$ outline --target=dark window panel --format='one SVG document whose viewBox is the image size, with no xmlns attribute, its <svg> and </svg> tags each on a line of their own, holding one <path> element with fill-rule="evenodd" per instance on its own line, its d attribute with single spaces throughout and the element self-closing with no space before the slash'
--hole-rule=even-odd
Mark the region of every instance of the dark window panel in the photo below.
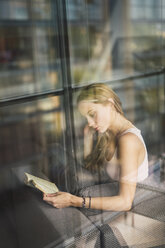
<svg viewBox="0 0 165 248">
<path fill-rule="evenodd" d="M 19 105 L 15 105 L 8 107 L 3 108 L 1 111 L 0 136 L 0 147 L 1 147 L 0 163 L 3 167 L 9 164 L 14 164 L 27 159 L 31 159 L 36 156 L 46 156 L 46 154 L 54 143 L 59 143 L 64 147 L 64 130 L 65 132 L 64 116 L 62 108 L 61 98 L 57 97 L 51 97 L 44 100 L 34 101 L 30 103 Z"/>
</svg>

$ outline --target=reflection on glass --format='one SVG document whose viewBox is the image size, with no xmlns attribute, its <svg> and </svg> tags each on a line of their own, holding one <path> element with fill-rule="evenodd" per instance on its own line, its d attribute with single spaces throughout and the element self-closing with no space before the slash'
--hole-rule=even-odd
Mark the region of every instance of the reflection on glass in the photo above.
<svg viewBox="0 0 165 248">
<path fill-rule="evenodd" d="M 57 97 L 53 97 L 43 100 L 35 101 L 30 103 L 26 103 L 19 105 L 14 105 L 10 107 L 6 107 L 0 110 L 1 119 L 0 128 L 0 161 L 1 165 L 18 162 L 22 160 L 32 159 L 36 156 L 40 156 L 47 152 L 52 147 L 54 143 L 59 143 L 63 146 L 63 137 L 65 128 L 63 112 L 61 104 L 61 98 Z"/>
<path fill-rule="evenodd" d="M 55 89 L 61 87 L 61 82 L 60 61 L 58 53 L 57 32 L 54 28 L 54 21 L 51 22 L 51 8 L 50 1 L 30 1 L 32 2 L 24 1 L 12 1 L 0 1 L 0 20 L 3 20 L 2 26 L 0 23 L 0 34 L 1 32 L 0 42 L 0 97 L 4 99 L 7 97 L 11 97 L 49 90 Z M 12 11 L 10 14 L 10 8 Z M 30 20 L 33 19 L 33 22 Z"/>
<path fill-rule="evenodd" d="M 154 76 L 137 80 L 134 81 L 135 86 L 135 100 L 136 104 L 135 113 L 136 120 L 135 120 L 139 127 L 143 132 L 146 141 L 150 156 L 153 155 L 159 156 L 160 151 L 162 146 L 164 142 L 162 138 L 162 132 L 161 134 L 163 127 L 161 121 L 161 109 L 163 105 L 161 101 L 163 88 L 163 79 L 161 75 L 159 76 Z"/>
<path fill-rule="evenodd" d="M 73 84 L 78 84 L 91 81 L 99 81 L 108 80 L 115 76 L 120 77 L 126 74 L 132 74 L 136 71 L 144 71 L 160 67 L 165 63 L 164 52 L 164 39 L 162 21 L 164 17 L 165 6 L 163 1 L 151 1 L 145 0 L 141 1 L 137 0 L 123 1 L 105 1 L 101 2 L 96 0 L 94 1 L 71 1 L 67 0 L 67 13 L 70 47 L 72 80 Z M 79 13 L 81 8 L 81 15 Z"/>
<path fill-rule="evenodd" d="M 46 0 L 40 0 L 42 1 L 35 0 L 30 2 L 26 0 L 23 1 L 19 0 L 3 0 L 1 1 L 0 2 L 0 20 L 25 20 L 30 19 L 43 20 L 47 20 L 51 19 L 51 5 L 50 0 L 44 1 Z"/>
<path fill-rule="evenodd" d="M 40 1 L 35 1 L 37 0 L 33 1 L 32 2 L 32 18 L 38 20 L 36 19 L 41 20 L 47 20 L 51 19 L 51 7 L 50 0 L 44 1 L 46 0 L 42 1 L 44 0 Z"/>
<path fill-rule="evenodd" d="M 69 23 L 68 27 L 69 31 L 70 44 L 72 73 L 73 82 L 74 84 L 91 80 L 98 80 L 104 70 L 104 78 L 109 77 L 110 75 L 111 60 L 110 51 L 110 44 L 109 40 L 110 36 L 110 30 L 109 15 L 108 11 L 104 12 L 105 8 L 105 4 L 98 1 L 85 1 L 80 4 L 73 1 L 67 1 L 67 14 Z M 80 8 L 81 4 L 81 15 L 78 15 Z"/>
<path fill-rule="evenodd" d="M 30 17 L 29 16 L 27 5 L 27 1 L 23 1 L 7 0 L 2 0 L 0 3 L 0 20 L 26 20 Z"/>
</svg>

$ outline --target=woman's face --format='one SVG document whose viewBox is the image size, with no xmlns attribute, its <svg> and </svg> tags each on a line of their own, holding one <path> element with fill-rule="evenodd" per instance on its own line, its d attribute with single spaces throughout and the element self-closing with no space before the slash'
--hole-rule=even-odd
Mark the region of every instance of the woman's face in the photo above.
<svg viewBox="0 0 165 248">
<path fill-rule="evenodd" d="M 110 128 L 113 118 L 113 113 L 112 108 L 110 103 L 108 103 L 105 105 L 97 103 L 98 104 L 88 101 L 80 101 L 80 102 L 78 105 L 79 112 L 87 119 L 88 123 L 89 126 L 93 128 L 97 131 L 101 133 L 104 133 L 109 128 Z"/>
</svg>

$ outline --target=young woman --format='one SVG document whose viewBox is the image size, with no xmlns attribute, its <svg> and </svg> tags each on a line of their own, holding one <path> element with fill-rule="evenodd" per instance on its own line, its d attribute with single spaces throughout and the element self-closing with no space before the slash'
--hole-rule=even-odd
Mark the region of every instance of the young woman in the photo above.
<svg viewBox="0 0 165 248">
<path fill-rule="evenodd" d="M 79 197 L 66 192 L 59 192 L 55 194 L 48 195 L 44 195 L 43 199 L 57 208 L 62 208 L 71 206 L 78 207 L 82 207 L 101 210 L 122 211 L 127 211 L 131 208 L 134 198 L 136 187 L 136 183 L 145 179 L 148 175 L 148 165 L 147 150 L 139 129 L 138 129 L 124 116 L 119 98 L 107 85 L 100 83 L 92 84 L 83 88 L 83 89 L 78 97 L 78 108 L 81 114 L 87 119 L 88 125 L 84 130 L 84 155 L 86 168 L 92 171 L 108 170 L 106 171 L 112 179 L 119 181 L 119 190 L 118 195 L 102 197 L 103 196 L 95 197 Z M 93 134 L 95 131 L 98 132 L 97 144 L 93 145 Z"/>
</svg>

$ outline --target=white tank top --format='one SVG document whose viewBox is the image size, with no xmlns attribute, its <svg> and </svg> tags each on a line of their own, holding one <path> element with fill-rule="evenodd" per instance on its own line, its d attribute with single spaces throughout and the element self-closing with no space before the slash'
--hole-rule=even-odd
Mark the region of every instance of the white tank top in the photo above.
<svg viewBox="0 0 165 248">
<path fill-rule="evenodd" d="M 134 134 L 140 139 L 144 146 L 145 150 L 145 156 L 143 161 L 138 167 L 138 172 L 136 177 L 135 174 L 137 173 L 132 173 L 129 175 L 123 178 L 120 178 L 120 180 L 132 182 L 138 182 L 142 181 L 146 178 L 148 177 L 148 156 L 146 146 L 144 142 L 143 138 L 141 134 L 141 131 L 135 127 L 131 128 L 122 133 L 119 137 L 127 133 L 132 133 Z M 109 167 L 107 163 L 107 172 L 110 176 L 111 178 L 115 180 L 119 180 L 119 176 L 120 170 L 119 172 L 119 167 L 115 165 L 113 165 L 113 157 L 112 159 L 112 164 L 110 160 L 110 165 Z M 112 169 L 112 174 L 111 172 Z"/>
</svg>

